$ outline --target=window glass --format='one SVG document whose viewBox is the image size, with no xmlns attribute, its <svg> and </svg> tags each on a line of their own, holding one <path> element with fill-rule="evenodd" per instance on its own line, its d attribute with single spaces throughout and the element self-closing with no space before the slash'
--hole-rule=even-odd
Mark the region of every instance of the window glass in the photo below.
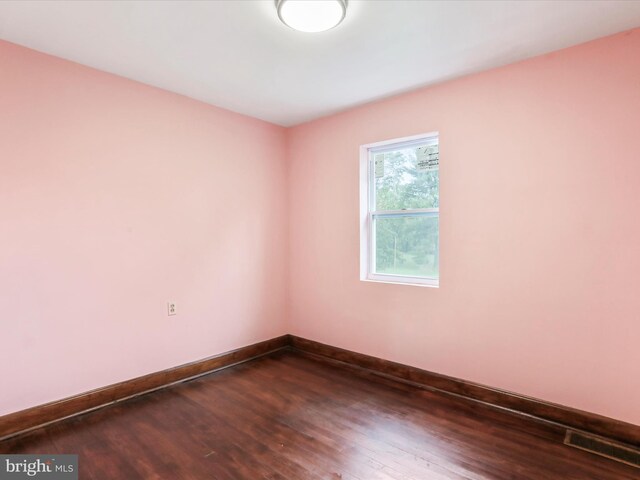
<svg viewBox="0 0 640 480">
<path fill-rule="evenodd" d="M 438 216 L 428 216 L 378 217 L 375 221 L 375 273 L 399 275 L 437 278 L 439 266 L 438 249 Z"/>
<path fill-rule="evenodd" d="M 417 152 L 423 162 L 425 156 L 434 158 L 438 153 L 438 144 L 434 145 L 421 145 L 403 148 L 384 153 L 374 153 L 375 160 L 379 161 L 383 155 L 384 161 L 384 169 L 378 168 L 374 171 L 375 185 L 375 201 L 374 210 L 394 210 L 424 208 L 439 208 L 439 172 L 437 168 L 418 170 Z M 423 148 L 421 156 L 419 150 Z"/>
</svg>

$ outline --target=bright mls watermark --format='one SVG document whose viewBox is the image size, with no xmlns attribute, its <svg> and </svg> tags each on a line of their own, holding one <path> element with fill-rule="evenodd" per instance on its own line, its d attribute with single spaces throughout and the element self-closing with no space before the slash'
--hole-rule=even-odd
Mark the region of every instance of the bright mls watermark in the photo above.
<svg viewBox="0 0 640 480">
<path fill-rule="evenodd" d="M 0 455 L 0 480 L 38 479 L 57 480 L 78 480 L 78 455 L 55 455 L 44 454 L 40 455 Z"/>
</svg>

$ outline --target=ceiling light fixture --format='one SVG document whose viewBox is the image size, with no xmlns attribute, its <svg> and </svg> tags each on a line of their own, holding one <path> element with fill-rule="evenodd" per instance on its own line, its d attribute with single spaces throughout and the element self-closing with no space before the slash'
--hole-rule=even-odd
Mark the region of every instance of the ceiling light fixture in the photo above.
<svg viewBox="0 0 640 480">
<path fill-rule="evenodd" d="M 347 4 L 347 0 L 276 0 L 276 6 L 279 18 L 286 25 L 296 30 L 304 32 L 321 32 L 333 28 L 342 22 L 346 14 Z"/>
</svg>

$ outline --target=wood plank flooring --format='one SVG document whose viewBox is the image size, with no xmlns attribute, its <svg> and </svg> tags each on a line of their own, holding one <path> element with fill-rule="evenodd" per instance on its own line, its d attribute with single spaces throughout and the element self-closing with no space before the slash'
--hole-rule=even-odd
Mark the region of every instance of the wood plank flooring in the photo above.
<svg viewBox="0 0 640 480">
<path fill-rule="evenodd" d="M 639 480 L 640 470 L 563 445 L 560 430 L 479 404 L 386 379 L 354 368 L 326 363 L 301 353 L 284 351 L 34 431 L 0 443 L 0 453 L 78 453 L 81 480 L 189 479 L 242 480 L 272 479 L 415 480 L 496 480 L 500 479 L 535 480 Z"/>
</svg>

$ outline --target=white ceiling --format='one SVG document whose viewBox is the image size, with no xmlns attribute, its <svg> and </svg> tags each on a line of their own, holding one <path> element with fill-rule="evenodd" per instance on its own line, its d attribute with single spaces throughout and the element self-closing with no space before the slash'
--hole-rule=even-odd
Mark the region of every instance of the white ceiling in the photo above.
<svg viewBox="0 0 640 480">
<path fill-rule="evenodd" d="M 273 0 L 222 0 L 210 1 L 0 1 L 0 38 L 190 97 L 285 126 L 293 125 L 390 95 L 537 55 L 631 28 L 640 26 L 640 1 L 456 1 L 350 0 L 346 19 L 340 26 L 327 32 L 312 34 L 298 33 L 279 23 Z"/>
</svg>

